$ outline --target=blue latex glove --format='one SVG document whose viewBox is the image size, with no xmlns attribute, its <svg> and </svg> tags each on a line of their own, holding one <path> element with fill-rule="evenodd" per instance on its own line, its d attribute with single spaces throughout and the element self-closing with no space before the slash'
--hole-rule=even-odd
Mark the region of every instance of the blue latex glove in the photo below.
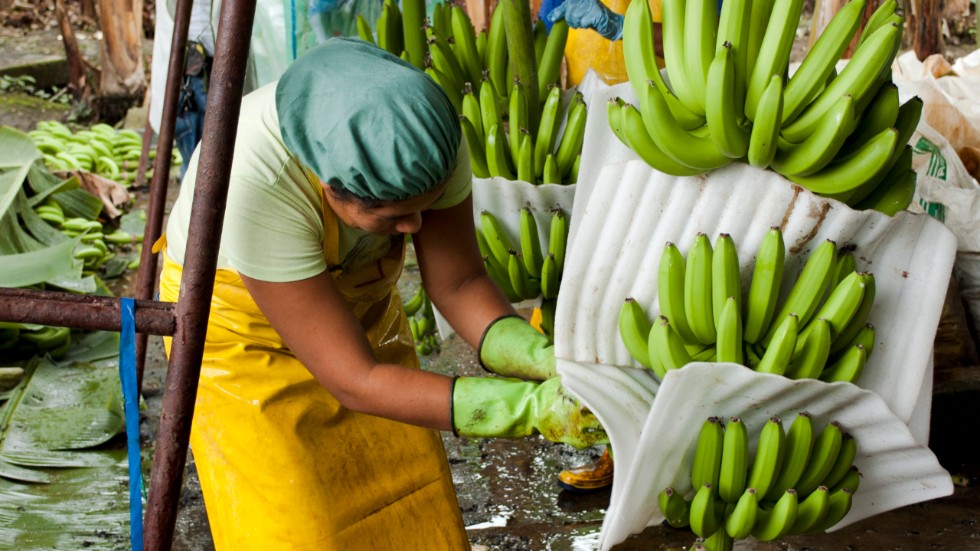
<svg viewBox="0 0 980 551">
<path fill-rule="evenodd" d="M 566 0 L 548 14 L 548 19 L 553 22 L 563 19 L 567 22 L 570 28 L 582 29 L 589 28 L 593 29 L 602 36 L 613 41 L 621 39 L 622 33 L 624 16 L 614 12 L 597 0 Z"/>
</svg>

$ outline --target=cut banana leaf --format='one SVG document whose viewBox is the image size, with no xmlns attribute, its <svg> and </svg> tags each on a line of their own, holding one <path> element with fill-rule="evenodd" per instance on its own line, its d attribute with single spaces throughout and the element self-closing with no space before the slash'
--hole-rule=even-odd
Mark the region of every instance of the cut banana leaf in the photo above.
<svg viewBox="0 0 980 551">
<path fill-rule="evenodd" d="M 30 166 L 35 159 L 41 158 L 41 154 L 29 136 L 21 131 L 9 126 L 1 126 L 0 131 L 0 169 L 20 169 L 24 166 Z"/>
<path fill-rule="evenodd" d="M 0 287 L 24 287 L 44 282 L 68 274 L 81 273 L 81 263 L 72 256 L 72 250 L 79 240 L 73 239 L 48 248 L 17 254 L 10 254 L 3 256 L 4 269 L 0 271 Z"/>
</svg>

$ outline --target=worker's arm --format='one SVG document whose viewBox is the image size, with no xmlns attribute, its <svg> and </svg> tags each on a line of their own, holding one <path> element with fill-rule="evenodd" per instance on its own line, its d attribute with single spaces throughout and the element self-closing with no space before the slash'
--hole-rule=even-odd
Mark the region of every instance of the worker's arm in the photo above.
<svg viewBox="0 0 980 551">
<path fill-rule="evenodd" d="M 549 21 L 553 22 L 563 19 L 567 22 L 570 28 L 583 29 L 592 29 L 607 39 L 614 41 L 622 39 L 624 16 L 613 11 L 597 0 L 565 0 L 546 15 Z M 656 55 L 663 57 L 663 50 L 661 34 L 661 23 L 653 22 Z"/>
<path fill-rule="evenodd" d="M 273 283 L 241 276 L 250 294 L 289 348 L 327 390 L 345 407 L 352 410 L 440 430 L 450 430 L 450 400 L 451 378 L 422 370 L 378 362 L 361 326 L 328 273 L 324 272 L 314 277 L 293 282 Z"/>
</svg>

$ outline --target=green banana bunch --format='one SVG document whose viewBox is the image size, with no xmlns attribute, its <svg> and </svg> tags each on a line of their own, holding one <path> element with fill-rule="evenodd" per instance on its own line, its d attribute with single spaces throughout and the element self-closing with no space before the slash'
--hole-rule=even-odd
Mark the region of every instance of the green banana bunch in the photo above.
<svg viewBox="0 0 980 551">
<path fill-rule="evenodd" d="M 437 334 L 437 328 L 433 306 L 429 297 L 424 288 L 420 286 L 410 298 L 402 304 L 408 319 L 409 328 L 414 340 L 417 352 L 421 356 L 427 356 L 442 349 Z"/>
<path fill-rule="evenodd" d="M 803 0 L 734 1 L 723 4 L 720 14 L 705 0 L 668 0 L 663 3 L 663 47 L 669 84 L 664 81 L 654 60 L 652 23 L 649 7 L 631 4 L 624 17 L 623 48 L 627 75 L 638 100 L 638 110 L 647 132 L 640 131 L 632 121 L 637 115 L 629 110 L 608 118 L 616 136 L 656 170 L 681 177 L 702 173 L 739 161 L 772 170 L 813 193 L 837 199 L 858 210 L 877 210 L 891 216 L 908 208 L 915 194 L 915 175 L 906 159 L 899 161 L 920 115 L 914 114 L 918 98 L 909 99 L 906 120 L 898 116 L 897 90 L 891 80 L 890 66 L 900 46 L 904 21 L 894 1 L 882 3 L 857 38 L 866 0 L 850 0 L 834 16 L 791 77 L 787 77 L 790 54 L 804 4 Z M 838 73 L 836 64 L 854 41 L 858 44 L 846 66 Z"/>
</svg>

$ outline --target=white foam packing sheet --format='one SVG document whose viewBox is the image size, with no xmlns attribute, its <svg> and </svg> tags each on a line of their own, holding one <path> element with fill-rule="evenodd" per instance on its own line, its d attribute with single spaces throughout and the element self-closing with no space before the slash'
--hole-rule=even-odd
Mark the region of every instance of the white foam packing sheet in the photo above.
<svg viewBox="0 0 980 551">
<path fill-rule="evenodd" d="M 617 474 L 600 536 L 601 549 L 608 549 L 648 526 L 659 524 L 664 518 L 657 504 L 657 494 L 669 485 L 691 498 L 690 464 L 700 426 L 708 416 L 740 416 L 749 430 L 752 455 L 760 429 L 770 416 L 780 416 L 786 429 L 801 410 L 811 414 L 816 431 L 836 420 L 854 437 L 858 447 L 855 462 L 863 476 L 850 511 L 834 530 L 879 513 L 906 505 L 952 494 L 952 480 L 928 448 L 916 442 L 904 423 L 894 415 L 877 394 L 846 383 L 825 383 L 814 380 L 794 381 L 780 376 L 758 373 L 736 364 L 696 363 L 668 373 L 658 390 L 651 377 L 640 377 L 641 370 L 592 365 L 559 360 L 559 369 L 568 384 L 573 381 L 578 388 L 594 387 L 593 398 L 604 403 L 595 411 L 605 426 L 629 425 L 628 430 L 611 432 Z M 656 392 L 656 398 L 648 403 L 650 392 Z"/>
<path fill-rule="evenodd" d="M 500 177 L 474 178 L 472 186 L 473 209 L 475 224 L 479 230 L 479 220 L 481 211 L 486 210 L 490 212 L 498 219 L 508 235 L 516 245 L 519 238 L 520 211 L 525 205 L 530 207 L 535 219 L 540 241 L 544 248 L 548 242 L 550 223 L 553 209 L 560 207 L 565 210 L 567 215 L 571 215 L 577 186 L 552 184 L 534 185 L 528 182 L 508 180 Z M 441 313 L 435 310 L 436 323 L 441 338 L 446 339 L 455 332 Z M 533 305 L 532 301 L 526 301 L 528 306 Z"/>
<path fill-rule="evenodd" d="M 919 398 L 923 377 L 930 358 L 955 255 L 956 236 L 930 216 L 901 213 L 892 218 L 875 211 L 856 211 L 839 202 L 816 196 L 774 174 L 739 163 L 700 176 L 674 177 L 655 171 L 642 161 L 629 161 L 606 166 L 599 175 L 568 254 L 556 314 L 556 354 L 559 358 L 607 365 L 640 367 L 627 351 L 618 334 L 617 319 L 624 298 L 633 297 L 643 305 L 652 320 L 659 312 L 657 300 L 657 270 L 664 243 L 673 241 L 684 255 L 698 232 L 704 232 L 714 242 L 719 233 L 730 233 L 737 247 L 741 266 L 743 289 L 748 289 L 755 253 L 770 226 L 781 227 L 787 251 L 781 294 L 784 300 L 811 250 L 826 239 L 853 246 L 858 269 L 874 273 L 876 284 L 876 299 L 868 320 L 876 327 L 876 346 L 857 385 L 878 393 L 898 417 L 908 424 Z"/>
</svg>

